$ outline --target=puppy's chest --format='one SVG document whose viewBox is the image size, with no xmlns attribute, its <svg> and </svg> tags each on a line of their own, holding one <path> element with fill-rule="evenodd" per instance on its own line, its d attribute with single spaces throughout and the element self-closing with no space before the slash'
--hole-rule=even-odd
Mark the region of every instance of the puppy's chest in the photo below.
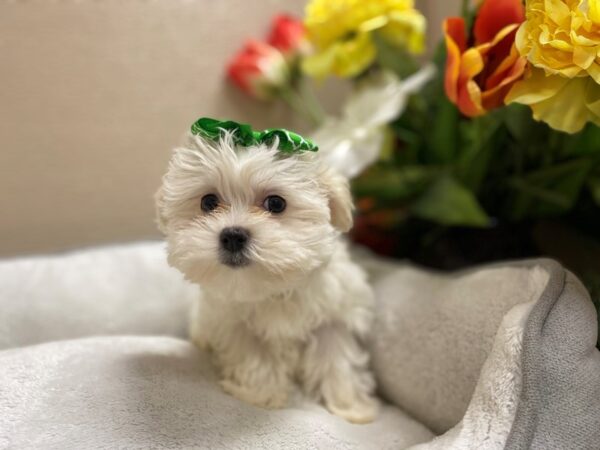
<svg viewBox="0 0 600 450">
<path fill-rule="evenodd" d="M 244 319 L 245 324 L 252 333 L 267 340 L 305 340 L 310 333 L 324 322 L 328 320 L 331 314 L 326 306 L 318 302 L 312 302 L 308 299 L 297 296 L 293 296 L 286 298 L 274 299 L 254 305 L 247 310 Z"/>
</svg>

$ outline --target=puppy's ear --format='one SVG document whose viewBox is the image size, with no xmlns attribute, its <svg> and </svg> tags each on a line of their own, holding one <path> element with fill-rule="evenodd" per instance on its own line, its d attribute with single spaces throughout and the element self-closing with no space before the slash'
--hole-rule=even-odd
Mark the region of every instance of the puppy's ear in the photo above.
<svg viewBox="0 0 600 450">
<path fill-rule="evenodd" d="M 166 218 L 164 214 L 164 196 L 163 187 L 161 186 L 155 194 L 154 197 L 155 202 L 156 222 L 159 230 L 164 234 L 166 234 L 167 222 Z"/>
<path fill-rule="evenodd" d="M 322 173 L 321 180 L 321 184 L 324 188 L 327 194 L 329 201 L 329 205 L 331 217 L 331 222 L 333 226 L 342 232 L 347 232 L 352 228 L 353 222 L 353 214 L 354 207 L 347 178 L 333 170 L 328 168 Z"/>
</svg>

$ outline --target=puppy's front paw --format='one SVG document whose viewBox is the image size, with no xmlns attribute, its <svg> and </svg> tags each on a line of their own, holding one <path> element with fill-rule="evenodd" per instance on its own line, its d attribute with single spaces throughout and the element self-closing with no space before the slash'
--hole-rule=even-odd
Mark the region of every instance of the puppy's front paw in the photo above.
<svg viewBox="0 0 600 450">
<path fill-rule="evenodd" d="M 349 402 L 336 402 L 326 401 L 325 405 L 330 412 L 352 423 L 359 424 L 365 424 L 373 422 L 377 416 L 379 409 L 379 402 L 374 397 L 364 397 L 359 399 L 354 399 Z"/>
<path fill-rule="evenodd" d="M 269 409 L 279 409 L 286 406 L 288 394 L 286 390 L 277 390 L 267 386 L 256 387 L 244 386 L 232 380 L 226 379 L 221 380 L 220 384 L 224 391 L 240 400 L 258 407 Z"/>
</svg>

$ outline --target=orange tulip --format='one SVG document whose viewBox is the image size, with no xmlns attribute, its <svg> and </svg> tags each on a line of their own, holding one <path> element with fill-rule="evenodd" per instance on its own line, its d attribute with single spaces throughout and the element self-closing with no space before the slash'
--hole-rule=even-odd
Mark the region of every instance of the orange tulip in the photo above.
<svg viewBox="0 0 600 450">
<path fill-rule="evenodd" d="M 448 18 L 444 23 L 445 40 L 447 49 L 447 55 L 445 79 L 445 90 L 448 97 L 465 116 L 474 117 L 482 115 L 490 110 L 504 105 L 504 99 L 515 82 L 522 78 L 526 67 L 526 59 L 520 56 L 515 46 L 515 36 L 518 28 L 525 18 L 524 8 L 520 0 L 484 0 L 477 14 L 471 36 L 468 37 L 464 19 L 456 17 Z"/>
</svg>

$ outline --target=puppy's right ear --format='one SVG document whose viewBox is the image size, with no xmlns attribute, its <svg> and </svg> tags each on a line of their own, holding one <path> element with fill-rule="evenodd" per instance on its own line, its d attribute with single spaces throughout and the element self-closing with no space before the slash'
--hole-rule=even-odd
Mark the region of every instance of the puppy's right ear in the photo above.
<svg viewBox="0 0 600 450">
<path fill-rule="evenodd" d="M 167 226 L 167 220 L 164 214 L 164 193 L 162 185 L 155 194 L 154 197 L 155 202 L 156 222 L 159 230 L 164 234 L 166 234 Z"/>
<path fill-rule="evenodd" d="M 354 208 L 348 179 L 332 169 L 327 169 L 321 175 L 321 184 L 325 189 L 328 198 L 331 217 L 331 224 L 341 232 L 347 232 L 352 228 L 353 222 L 353 212 Z"/>
</svg>

